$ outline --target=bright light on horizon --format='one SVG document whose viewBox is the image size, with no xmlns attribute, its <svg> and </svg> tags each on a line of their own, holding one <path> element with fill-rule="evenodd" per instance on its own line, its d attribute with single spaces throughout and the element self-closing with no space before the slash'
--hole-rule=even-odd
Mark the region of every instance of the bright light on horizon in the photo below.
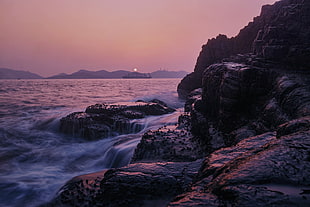
<svg viewBox="0 0 310 207">
<path fill-rule="evenodd" d="M 136 68 L 134 68 L 133 71 L 136 72 L 139 70 Z"/>
</svg>

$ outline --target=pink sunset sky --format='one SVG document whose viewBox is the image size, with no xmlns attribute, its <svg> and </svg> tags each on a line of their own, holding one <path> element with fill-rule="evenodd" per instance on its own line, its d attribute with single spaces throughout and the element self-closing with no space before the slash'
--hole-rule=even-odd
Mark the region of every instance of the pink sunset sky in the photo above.
<svg viewBox="0 0 310 207">
<path fill-rule="evenodd" d="M 104 69 L 110 71 L 121 69 L 129 70 L 136 68 L 143 72 L 150 72 L 160 69 L 193 71 L 196 60 L 202 45 L 209 39 L 221 33 L 230 36 L 234 36 L 256 16 L 258 16 L 262 5 L 273 3 L 277 0 L 26 0 L 0 0 L 0 67 L 30 71 L 43 76 L 55 75 L 62 72 L 71 73 L 81 69 L 94 70 L 100 70 Z"/>
</svg>

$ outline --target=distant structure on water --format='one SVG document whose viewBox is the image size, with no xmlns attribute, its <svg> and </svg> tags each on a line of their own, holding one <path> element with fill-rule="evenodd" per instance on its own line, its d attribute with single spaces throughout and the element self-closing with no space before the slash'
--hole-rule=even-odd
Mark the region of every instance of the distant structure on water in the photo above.
<svg viewBox="0 0 310 207">
<path fill-rule="evenodd" d="M 137 69 L 136 68 L 132 70 L 135 72 L 131 72 L 121 78 L 128 79 L 147 79 L 152 78 L 150 73 L 141 73 L 137 72 Z"/>
</svg>

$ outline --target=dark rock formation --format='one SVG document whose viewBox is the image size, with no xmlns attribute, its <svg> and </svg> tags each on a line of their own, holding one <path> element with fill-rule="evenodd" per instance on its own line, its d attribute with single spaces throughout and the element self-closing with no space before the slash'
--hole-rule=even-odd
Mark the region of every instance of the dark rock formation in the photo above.
<svg viewBox="0 0 310 207">
<path fill-rule="evenodd" d="M 251 52 L 256 55 L 263 58 L 274 61 L 279 61 L 283 63 L 288 63 L 294 66 L 294 70 L 302 68 L 306 70 L 309 66 L 310 46 L 310 33 L 309 29 L 310 21 L 309 13 L 310 7 L 310 2 L 306 0 L 283 0 L 271 5 L 263 6 L 261 12 L 260 16 L 254 18 L 246 27 L 242 29 L 236 37 L 228 38 L 224 35 L 219 35 L 218 37 L 211 39 L 203 46 L 196 63 L 194 72 L 185 77 L 178 86 L 178 93 L 181 98 L 185 98 L 187 94 L 196 88 L 201 87 L 202 79 L 202 75 L 205 69 L 212 64 L 221 62 L 223 58 L 227 58 L 233 55 L 249 53 Z"/>
<path fill-rule="evenodd" d="M 105 206 L 98 202 L 98 201 L 102 193 L 100 189 L 100 183 L 104 176 L 107 170 L 102 171 L 85 175 L 78 176 L 73 178 L 69 181 L 60 189 L 55 198 L 50 202 L 46 204 L 41 205 L 41 207 L 54 207 L 81 206 L 90 206 L 94 207 L 99 206 Z"/>
<path fill-rule="evenodd" d="M 102 203 L 106 203 L 110 206 L 166 206 L 172 198 L 181 192 L 185 191 L 195 176 L 200 166 L 200 162 L 195 162 L 185 163 L 181 162 L 177 163 L 170 163 L 162 162 L 160 163 L 141 163 L 131 164 L 125 168 L 111 170 L 106 173 L 104 178 L 101 183 L 102 197 Z"/>
<path fill-rule="evenodd" d="M 296 120 L 280 126 L 277 133 L 268 133 L 248 138 L 240 142 L 235 146 L 221 149 L 207 156 L 200 170 L 198 180 L 189 192 L 180 195 L 168 206 L 197 206 L 201 205 L 210 206 L 308 206 L 310 203 L 310 183 L 308 177 L 310 173 L 310 128 L 305 126 L 309 126 L 309 117 L 303 119 L 302 123 Z M 283 133 L 285 130 L 288 134 Z"/>
<path fill-rule="evenodd" d="M 191 132 L 182 127 L 175 128 L 173 127 L 163 127 L 157 130 L 151 131 L 144 134 L 141 140 L 136 149 L 133 157 L 131 162 L 142 162 L 170 161 L 179 162 L 194 161 L 202 158 L 205 154 L 206 150 L 203 144 L 192 135 Z"/>
<path fill-rule="evenodd" d="M 224 146 L 229 146 L 237 143 L 243 139 L 252 136 L 275 130 L 277 126 L 290 120 L 304 117 L 310 115 L 310 84 L 309 86 L 310 75 L 304 71 L 300 72 L 290 70 L 285 66 L 272 62 L 265 62 L 264 60 L 253 55 L 240 55 L 236 57 L 226 58 L 225 62 L 211 65 L 204 71 L 202 89 L 195 90 L 189 95 L 185 105 L 185 111 L 190 112 L 191 131 L 194 136 L 204 140 L 209 147 L 209 152 Z"/>
<path fill-rule="evenodd" d="M 178 90 L 181 98 L 189 94 L 185 110 L 190 112 L 191 130 L 194 136 L 199 137 L 209 144 L 209 153 L 200 170 L 197 180 L 189 192 L 180 195 L 168 206 L 196 206 L 201 205 L 212 206 L 310 206 L 309 185 L 307 178 L 310 174 L 309 160 L 310 144 L 310 127 L 309 123 L 310 109 L 310 95 L 309 50 L 310 30 L 309 16 L 310 12 L 309 1 L 299 0 L 283 0 L 271 6 L 264 6 L 261 15 L 241 31 L 237 37 L 229 39 L 223 36 L 210 40 L 199 55 L 193 75 L 198 82 L 200 76 L 202 90 L 201 97 L 192 95 L 189 89 L 194 85 L 184 85 L 186 80 L 180 83 Z M 252 53 L 245 47 L 238 48 L 235 44 L 242 33 L 252 48 Z M 221 141 L 223 146 L 229 146 L 213 152 Z"/>
<path fill-rule="evenodd" d="M 186 99 L 188 94 L 193 90 L 197 88 L 201 87 L 201 77 L 197 74 L 194 72 L 187 75 L 183 78 L 179 84 L 177 89 L 179 97 L 183 99 Z"/>
<path fill-rule="evenodd" d="M 165 206 L 178 194 L 187 190 L 189 185 L 198 172 L 200 166 L 201 160 L 194 162 L 166 162 L 144 163 L 136 163 L 117 169 L 109 169 L 111 170 L 76 177 L 67 183 L 59 192 L 56 198 L 48 204 L 42 206 L 108 206 L 115 207 L 148 206 Z"/>
<path fill-rule="evenodd" d="M 283 62 L 294 66 L 294 69 L 307 69 L 310 65 L 309 61 L 310 51 L 310 27 L 309 29 L 310 21 L 310 2 L 306 0 L 301 0 L 297 1 L 282 1 L 278 2 L 273 6 L 263 6 L 262 15 L 267 16 L 271 19 L 263 28 L 258 31 L 255 41 L 253 43 L 253 52 L 258 55 L 264 58 Z"/>
<path fill-rule="evenodd" d="M 161 101 L 156 99 L 149 102 L 144 102 L 140 101 L 136 102 L 128 102 L 112 104 L 98 104 L 87 107 L 86 112 L 76 112 L 68 115 L 60 120 L 60 131 L 68 134 L 80 136 L 87 139 L 91 140 L 103 138 L 119 134 L 135 133 L 141 130 L 145 126 L 137 121 L 133 122 L 133 120 L 140 119 L 152 115 L 161 115 L 173 112 L 176 110 L 169 107 Z"/>
</svg>

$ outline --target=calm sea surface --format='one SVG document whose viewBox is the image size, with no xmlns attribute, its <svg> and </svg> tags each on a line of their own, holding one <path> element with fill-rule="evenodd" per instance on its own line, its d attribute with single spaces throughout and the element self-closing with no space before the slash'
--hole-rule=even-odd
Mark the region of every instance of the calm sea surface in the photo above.
<svg viewBox="0 0 310 207">
<path fill-rule="evenodd" d="M 135 148 L 144 132 L 150 129 L 155 129 L 165 124 L 175 124 L 183 104 L 177 98 L 176 88 L 181 79 L 99 79 L 97 80 L 0 80 L 0 206 L 35 206 L 50 200 L 64 183 L 74 176 L 94 172 L 113 167 L 120 167 L 128 164 Z M 84 111 L 87 106 L 97 103 L 112 103 L 125 101 L 150 100 L 155 98 L 160 99 L 169 105 L 180 110 L 172 114 L 160 116 L 150 116 L 143 120 L 146 126 L 142 131 L 136 134 L 122 135 L 91 142 L 79 138 L 66 135 L 59 132 L 59 120 L 70 113 L 78 111 Z"/>
</svg>

